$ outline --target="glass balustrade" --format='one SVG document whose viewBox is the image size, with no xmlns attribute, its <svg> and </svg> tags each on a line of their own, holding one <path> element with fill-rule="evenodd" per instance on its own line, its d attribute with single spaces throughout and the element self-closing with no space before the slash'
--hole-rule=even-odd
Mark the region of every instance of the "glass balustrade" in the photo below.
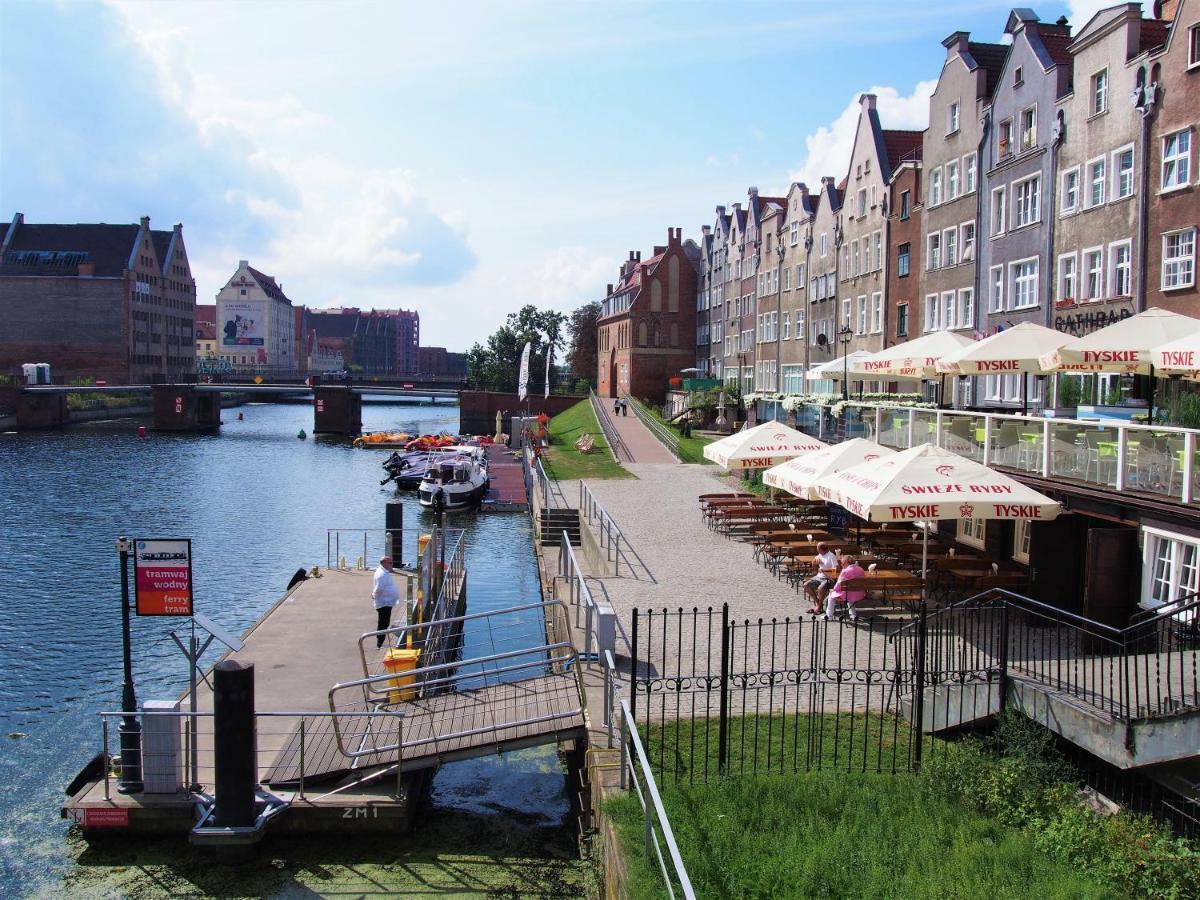
<svg viewBox="0 0 1200 900">
<path fill-rule="evenodd" d="M 986 416 L 976 413 L 944 411 L 942 415 L 940 432 L 938 436 L 938 443 L 942 448 L 979 462 L 983 461 L 983 449 L 985 444 Z"/>
</svg>

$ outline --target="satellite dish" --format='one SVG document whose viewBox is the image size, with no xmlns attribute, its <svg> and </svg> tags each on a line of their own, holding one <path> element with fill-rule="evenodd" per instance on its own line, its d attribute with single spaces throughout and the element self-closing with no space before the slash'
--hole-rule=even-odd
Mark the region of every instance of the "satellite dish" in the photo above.
<svg viewBox="0 0 1200 900">
<path fill-rule="evenodd" d="M 827 336 L 823 333 L 819 333 L 816 337 L 816 344 L 821 347 L 826 346 L 829 342 Z"/>
</svg>

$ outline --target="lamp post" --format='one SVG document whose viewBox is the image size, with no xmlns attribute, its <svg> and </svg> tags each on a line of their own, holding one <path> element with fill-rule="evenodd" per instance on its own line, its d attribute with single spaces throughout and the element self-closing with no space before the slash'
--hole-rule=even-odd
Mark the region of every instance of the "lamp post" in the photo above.
<svg viewBox="0 0 1200 900">
<path fill-rule="evenodd" d="M 842 392 L 844 401 L 848 399 L 848 357 L 847 353 L 848 347 L 853 335 L 852 330 L 847 323 L 838 333 L 838 338 L 842 348 L 843 362 L 843 388 Z"/>
<path fill-rule="evenodd" d="M 141 725 L 136 716 L 137 706 L 132 671 L 128 563 L 131 541 L 124 537 L 118 537 L 115 547 L 119 553 L 121 572 L 121 595 L 123 655 L 122 716 L 119 732 L 121 767 L 118 789 L 121 793 L 137 793 L 143 791 L 141 751 Z"/>
</svg>

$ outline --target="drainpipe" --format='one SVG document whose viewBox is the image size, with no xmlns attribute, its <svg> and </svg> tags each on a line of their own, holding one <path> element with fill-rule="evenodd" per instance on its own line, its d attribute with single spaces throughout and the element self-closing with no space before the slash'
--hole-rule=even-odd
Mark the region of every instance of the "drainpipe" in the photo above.
<svg viewBox="0 0 1200 900">
<path fill-rule="evenodd" d="M 985 155 L 990 145 L 991 117 L 990 110 L 985 112 L 981 122 L 981 131 L 976 154 L 976 235 L 974 289 L 975 305 L 973 326 L 978 333 L 985 334 L 984 321 L 983 272 L 982 259 L 985 242 L 990 239 L 989 231 L 990 223 L 984 221 L 982 217 L 985 188 Z M 978 407 L 978 377 L 971 379 L 971 400 Z"/>
<path fill-rule="evenodd" d="M 1059 152 L 1065 137 L 1066 128 L 1061 109 L 1056 114 L 1056 121 L 1051 136 L 1049 176 L 1044 206 L 1047 216 L 1046 241 L 1048 266 L 1050 279 L 1042 278 L 1041 283 L 1046 284 L 1045 323 L 1046 328 L 1053 328 L 1053 286 L 1057 277 L 1054 253 L 1054 241 L 1056 221 L 1057 178 Z"/>
<path fill-rule="evenodd" d="M 1146 309 L 1146 296 L 1149 192 L 1150 168 L 1150 132 L 1157 99 L 1157 83 L 1149 82 L 1143 89 L 1141 96 L 1136 100 L 1140 114 L 1139 145 L 1138 150 L 1140 157 L 1138 212 L 1135 230 L 1135 239 L 1138 256 L 1138 264 L 1134 270 L 1135 283 L 1134 288 L 1135 312 L 1140 313 Z M 1147 81 L 1149 77 L 1148 66 L 1144 71 Z"/>
<path fill-rule="evenodd" d="M 782 273 L 785 248 L 783 244 L 777 241 L 776 250 L 778 261 L 778 267 L 776 275 L 777 285 L 777 317 L 775 325 L 776 335 L 775 341 L 776 350 L 775 394 L 780 393 L 781 381 L 781 337 L 779 331 L 779 324 L 782 319 L 782 279 L 779 277 Z M 777 416 L 778 407 L 775 412 Z"/>
</svg>

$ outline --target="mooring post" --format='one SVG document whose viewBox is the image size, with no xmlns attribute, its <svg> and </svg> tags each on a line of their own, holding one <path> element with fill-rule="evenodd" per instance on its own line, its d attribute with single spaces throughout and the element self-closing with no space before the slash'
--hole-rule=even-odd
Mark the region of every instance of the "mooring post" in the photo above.
<svg viewBox="0 0 1200 900">
<path fill-rule="evenodd" d="M 256 819 L 257 768 L 255 754 L 254 665 L 226 660 L 216 664 L 213 679 L 215 794 L 215 824 L 224 827 L 245 827 L 253 825 Z"/>
<path fill-rule="evenodd" d="M 403 519 L 403 503 L 398 500 L 391 500 L 386 503 L 385 510 L 385 527 L 386 531 L 385 544 L 385 554 L 392 557 L 394 566 L 400 568 L 403 564 L 402 555 Z"/>
</svg>

